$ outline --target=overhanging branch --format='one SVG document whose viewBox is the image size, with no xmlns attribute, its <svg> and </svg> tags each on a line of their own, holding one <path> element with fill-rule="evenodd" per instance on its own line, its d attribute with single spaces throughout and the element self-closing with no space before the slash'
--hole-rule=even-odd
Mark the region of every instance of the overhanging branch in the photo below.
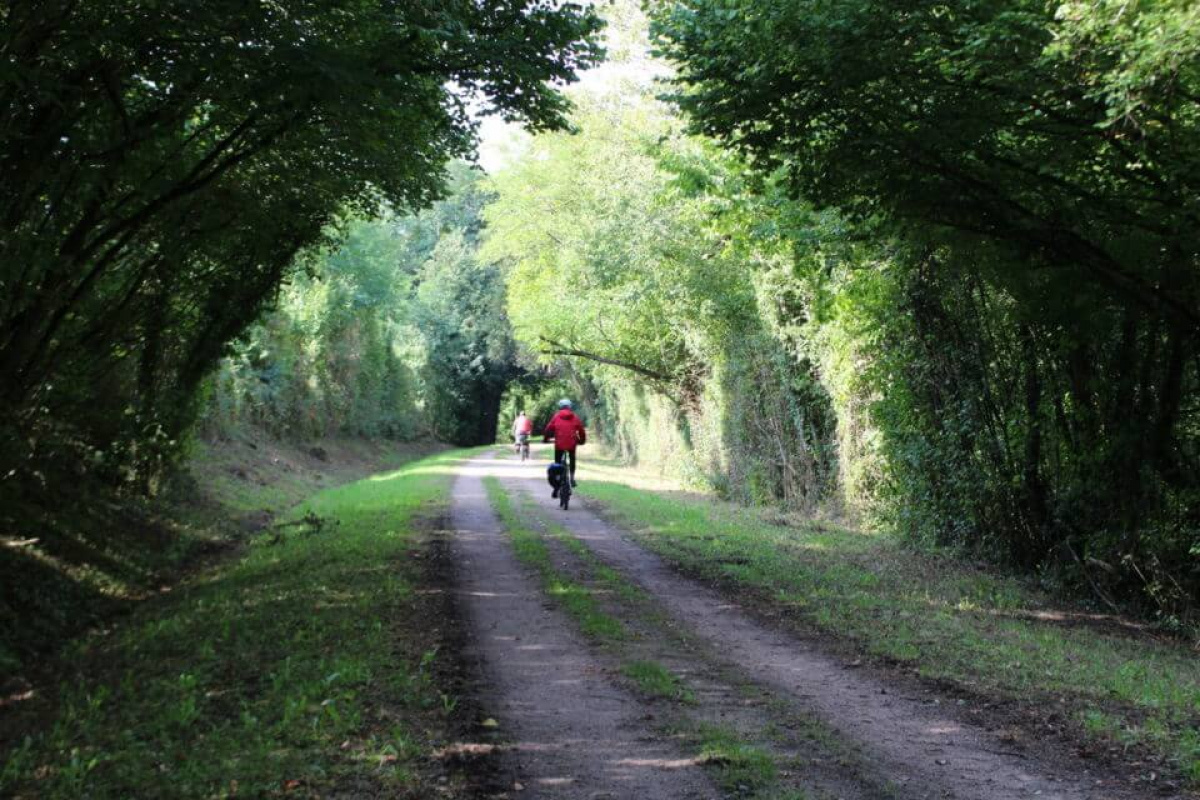
<svg viewBox="0 0 1200 800">
<path fill-rule="evenodd" d="M 548 348 L 541 351 L 545 355 L 569 356 L 582 358 L 628 370 L 652 380 L 667 383 L 672 383 L 672 377 L 629 362 L 607 357 L 581 350 L 566 347 L 566 346 L 545 337 L 538 337 Z"/>
</svg>

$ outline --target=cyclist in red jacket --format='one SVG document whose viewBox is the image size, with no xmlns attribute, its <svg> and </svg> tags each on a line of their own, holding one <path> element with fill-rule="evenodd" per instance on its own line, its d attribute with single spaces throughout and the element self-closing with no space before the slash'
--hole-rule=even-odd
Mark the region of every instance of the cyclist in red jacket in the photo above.
<svg viewBox="0 0 1200 800">
<path fill-rule="evenodd" d="M 577 459 L 576 454 L 576 447 L 586 443 L 586 430 L 581 420 L 574 414 L 571 401 L 564 398 L 558 402 L 559 410 L 544 429 L 544 441 L 554 440 L 555 451 L 554 462 L 562 465 L 565 453 L 571 454 L 569 466 L 571 486 L 577 485 L 575 477 Z"/>
</svg>

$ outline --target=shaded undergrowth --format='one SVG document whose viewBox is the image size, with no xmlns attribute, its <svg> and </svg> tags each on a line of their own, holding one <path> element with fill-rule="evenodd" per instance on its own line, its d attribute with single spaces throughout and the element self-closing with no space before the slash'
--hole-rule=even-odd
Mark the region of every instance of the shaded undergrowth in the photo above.
<svg viewBox="0 0 1200 800">
<path fill-rule="evenodd" d="M 290 792 L 321 796 L 346 782 L 375 791 L 419 793 L 423 760 L 442 719 L 453 709 L 456 699 L 440 691 L 434 676 L 438 642 L 430 626 L 422 624 L 422 523 L 445 500 L 454 454 L 425 459 L 396 471 L 317 494 L 291 512 L 292 519 L 310 514 L 330 522 L 316 530 L 299 526 L 284 536 L 266 535 L 254 541 L 245 555 L 185 582 L 160 601 L 144 605 L 117 626 L 79 641 L 65 659 L 69 677 L 44 711 L 49 721 L 10 749 L 0 773 L 0 792 L 20 797 L 265 796 Z"/>
<path fill-rule="evenodd" d="M 94 475 L 87 463 L 48 462 L 0 479 L 0 695 L 22 690 L 25 680 L 38 682 L 42 668 L 65 641 L 94 625 L 101 624 L 166 590 L 186 572 L 234 552 L 254 531 L 316 491 L 386 468 L 393 468 L 431 451 L 437 445 L 339 439 L 308 445 L 275 441 L 251 426 L 243 426 L 218 441 L 196 441 L 192 458 L 150 500 L 136 492 L 123 492 Z"/>
</svg>

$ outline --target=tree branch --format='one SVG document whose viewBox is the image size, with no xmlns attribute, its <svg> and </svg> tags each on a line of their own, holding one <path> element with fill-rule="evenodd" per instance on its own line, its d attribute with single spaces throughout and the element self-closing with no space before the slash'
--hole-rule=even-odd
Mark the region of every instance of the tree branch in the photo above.
<svg viewBox="0 0 1200 800">
<path fill-rule="evenodd" d="M 545 355 L 569 356 L 582 358 L 628 370 L 652 380 L 667 383 L 672 383 L 672 377 L 635 364 L 568 347 L 545 337 L 539 337 L 542 342 L 550 348 L 540 351 Z"/>
</svg>

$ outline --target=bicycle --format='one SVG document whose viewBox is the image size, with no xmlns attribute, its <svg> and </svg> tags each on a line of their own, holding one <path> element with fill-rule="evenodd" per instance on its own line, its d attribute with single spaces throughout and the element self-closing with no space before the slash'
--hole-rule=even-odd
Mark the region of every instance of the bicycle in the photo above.
<svg viewBox="0 0 1200 800">
<path fill-rule="evenodd" d="M 529 435 L 523 434 L 519 436 L 517 447 L 522 462 L 526 461 L 530 456 L 530 452 Z"/>
<path fill-rule="evenodd" d="M 565 511 L 569 509 L 570 498 L 573 492 L 571 473 L 571 468 L 574 457 L 572 451 L 565 451 L 563 454 L 562 466 L 563 464 L 563 478 L 558 490 L 558 496 L 560 508 Z"/>
</svg>

